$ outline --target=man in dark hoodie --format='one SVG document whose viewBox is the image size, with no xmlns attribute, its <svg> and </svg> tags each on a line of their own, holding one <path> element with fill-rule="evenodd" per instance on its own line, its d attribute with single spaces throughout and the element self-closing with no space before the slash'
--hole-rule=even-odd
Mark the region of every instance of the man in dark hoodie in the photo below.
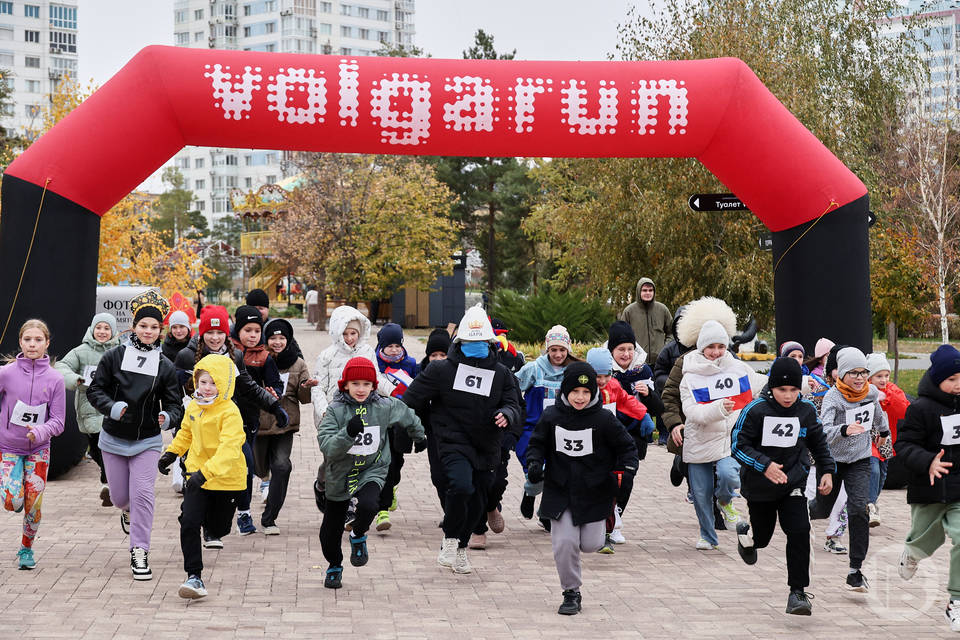
<svg viewBox="0 0 960 640">
<path fill-rule="evenodd" d="M 647 352 L 647 364 L 653 365 L 658 354 L 672 335 L 672 326 L 673 316 L 667 307 L 662 303 L 655 300 L 655 285 L 651 279 L 644 277 L 638 281 L 636 289 L 636 301 L 628 305 L 620 315 L 618 319 L 629 323 L 633 328 L 638 345 Z"/>
</svg>

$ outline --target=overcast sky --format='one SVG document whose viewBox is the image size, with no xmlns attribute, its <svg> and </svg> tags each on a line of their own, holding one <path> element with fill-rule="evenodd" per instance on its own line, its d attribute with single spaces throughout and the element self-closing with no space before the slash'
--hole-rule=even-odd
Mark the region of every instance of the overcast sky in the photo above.
<svg viewBox="0 0 960 640">
<path fill-rule="evenodd" d="M 470 45 L 476 29 L 481 28 L 494 35 L 497 51 L 517 50 L 517 58 L 551 60 L 602 60 L 615 51 L 617 23 L 623 22 L 631 5 L 648 6 L 646 0 L 416 0 L 416 44 L 435 57 L 460 58 L 463 50 Z M 83 81 L 92 78 L 96 85 L 102 85 L 141 48 L 150 44 L 173 44 L 173 0 L 80 0 L 78 15 L 79 76 Z"/>
</svg>

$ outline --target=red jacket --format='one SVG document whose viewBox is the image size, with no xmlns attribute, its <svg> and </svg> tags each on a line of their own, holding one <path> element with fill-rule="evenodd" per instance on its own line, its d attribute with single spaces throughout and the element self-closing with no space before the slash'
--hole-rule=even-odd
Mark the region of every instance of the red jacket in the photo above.
<svg viewBox="0 0 960 640">
<path fill-rule="evenodd" d="M 910 403 L 901 389 L 892 382 L 888 382 L 885 389 L 881 392 L 886 396 L 880 402 L 882 409 L 886 412 L 890 431 L 891 444 L 896 443 L 897 429 L 898 422 L 904 418 L 906 410 Z M 877 458 L 884 459 L 880 454 L 875 444 L 872 444 L 872 455 Z"/>
<path fill-rule="evenodd" d="M 615 378 L 611 376 L 608 382 L 600 391 L 602 403 L 605 405 L 612 403 L 616 403 L 615 410 L 637 420 L 641 420 L 646 416 L 647 412 L 645 405 L 638 401 L 635 396 L 626 392 Z"/>
</svg>

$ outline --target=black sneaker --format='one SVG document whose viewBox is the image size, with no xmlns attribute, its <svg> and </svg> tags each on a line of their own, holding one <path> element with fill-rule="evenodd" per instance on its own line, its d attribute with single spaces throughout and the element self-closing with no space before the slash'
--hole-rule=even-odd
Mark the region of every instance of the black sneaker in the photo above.
<svg viewBox="0 0 960 640">
<path fill-rule="evenodd" d="M 520 506 L 521 515 L 526 519 L 532 519 L 534 512 L 535 496 L 524 494 Z"/>
<path fill-rule="evenodd" d="M 558 610 L 558 614 L 563 615 L 575 615 L 581 611 L 581 595 L 579 591 L 574 589 L 563 590 L 563 601 Z"/>
<path fill-rule="evenodd" d="M 864 593 L 868 592 L 869 588 L 868 582 L 859 569 L 852 573 L 848 573 L 846 581 L 846 588 L 849 590 Z"/>
<path fill-rule="evenodd" d="M 148 553 L 145 549 L 138 547 L 134 547 L 131 551 L 131 568 L 134 580 L 150 580 L 152 577 L 152 572 L 149 566 L 148 559 Z"/>
<path fill-rule="evenodd" d="M 715 530 L 719 531 L 722 530 L 727 530 L 726 521 L 722 511 L 719 506 L 718 502 L 715 497 L 713 501 L 713 506 L 715 525 Z"/>
<path fill-rule="evenodd" d="M 757 561 L 757 553 L 752 536 L 749 523 L 744 521 L 737 523 L 738 552 L 740 556 L 747 565 L 754 565 Z"/>
<path fill-rule="evenodd" d="M 785 613 L 795 615 L 804 615 L 809 616 L 812 612 L 812 605 L 810 600 L 814 595 L 805 593 L 803 590 L 796 589 L 792 589 L 789 595 Z"/>
<path fill-rule="evenodd" d="M 680 487 L 685 477 L 685 471 L 681 455 L 675 455 L 673 463 L 669 474 L 671 483 L 675 487 Z"/>
<path fill-rule="evenodd" d="M 343 568 L 339 566 L 331 566 L 327 569 L 323 587 L 331 589 L 338 589 L 342 587 L 342 574 Z"/>
<path fill-rule="evenodd" d="M 359 567 L 367 564 L 369 557 L 366 542 L 367 538 L 366 535 L 356 538 L 352 535 L 348 537 L 351 547 L 351 554 L 350 561 L 353 566 Z"/>
<path fill-rule="evenodd" d="M 321 513 L 325 512 L 326 502 L 325 487 L 321 487 L 318 479 L 313 486 L 315 497 L 316 506 Z"/>
<path fill-rule="evenodd" d="M 551 521 L 547 518 L 540 517 L 539 520 L 541 526 L 547 533 L 551 532 Z"/>
</svg>

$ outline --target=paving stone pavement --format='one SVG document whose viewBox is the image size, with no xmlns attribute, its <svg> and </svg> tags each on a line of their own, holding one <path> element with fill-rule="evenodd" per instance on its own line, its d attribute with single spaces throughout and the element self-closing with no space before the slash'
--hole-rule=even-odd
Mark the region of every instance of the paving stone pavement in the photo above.
<svg viewBox="0 0 960 640">
<path fill-rule="evenodd" d="M 310 408 L 304 407 L 302 428 L 293 448 L 294 469 L 287 501 L 278 521 L 282 534 L 276 537 L 229 535 L 222 551 L 203 550 L 208 598 L 190 603 L 176 596 L 184 577 L 178 537 L 178 499 L 164 476 L 158 476 L 155 520 L 150 555 L 153 581 L 132 581 L 127 540 L 119 526 L 119 511 L 99 506 L 96 466 L 88 460 L 48 486 L 36 547 L 38 566 L 33 572 L 14 568 L 22 515 L 3 512 L 1 518 L 0 606 L 5 637 L 52 638 L 315 638 L 320 637 L 421 638 L 469 637 L 474 639 L 583 637 L 654 638 L 698 637 L 733 638 L 943 637 L 950 632 L 943 617 L 948 549 L 923 562 L 913 581 L 903 582 L 897 575 L 897 562 L 910 515 L 903 491 L 884 492 L 879 501 L 884 523 L 871 531 L 871 547 L 864 569 L 873 589 L 867 595 L 845 592 L 846 558 L 821 551 L 823 522 L 815 523 L 812 618 L 787 616 L 783 533 L 779 532 L 753 568 L 740 562 L 733 532 L 720 532 L 720 551 L 696 552 L 697 527 L 693 508 L 666 479 L 671 459 L 663 448 L 653 447 L 640 469 L 623 528 L 628 541 L 611 556 L 593 554 L 584 558 L 583 613 L 569 618 L 555 614 L 561 598 L 548 535 L 518 513 L 522 475 L 515 460 L 511 462 L 508 492 L 504 501 L 505 533 L 490 536 L 487 551 L 469 551 L 473 574 L 458 576 L 436 565 L 441 512 L 429 477 L 426 454 L 408 456 L 399 493 L 400 509 L 390 516 L 395 526 L 385 535 L 370 533 L 370 563 L 361 569 L 345 566 L 342 590 L 325 590 L 322 585 L 326 566 L 317 536 L 321 517 L 314 504 L 311 483 L 319 458 Z M 310 363 L 330 338 L 297 321 L 297 337 Z M 425 339 L 407 338 L 412 355 L 422 357 Z"/>
</svg>

